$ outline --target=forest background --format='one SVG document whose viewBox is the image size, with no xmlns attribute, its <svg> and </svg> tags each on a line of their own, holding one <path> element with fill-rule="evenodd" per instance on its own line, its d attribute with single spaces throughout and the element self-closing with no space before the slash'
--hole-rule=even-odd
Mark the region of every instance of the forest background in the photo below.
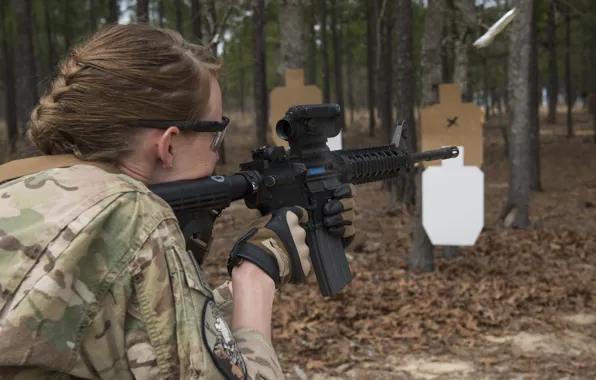
<svg viewBox="0 0 596 380">
<path fill-rule="evenodd" d="M 285 68 L 304 68 L 305 84 L 316 84 L 322 91 L 324 100 L 342 106 L 343 146 L 348 148 L 389 143 L 397 121 L 407 120 L 406 134 L 417 150 L 420 145 L 419 111 L 437 102 L 437 86 L 442 83 L 460 83 L 463 101 L 476 103 L 483 111 L 485 195 L 485 226 L 475 246 L 441 250 L 432 246 L 420 224 L 420 170 L 391 182 L 358 186 L 357 239 L 347 252 L 355 278 L 339 296 L 322 300 L 313 278 L 304 286 L 290 286 L 277 297 L 273 340 L 288 378 L 397 379 L 592 379 L 596 377 L 596 290 L 593 286 L 596 272 L 596 176 L 596 144 L 590 94 L 596 91 L 596 4 L 594 0 L 278 0 L 0 0 L 0 162 L 21 156 L 27 147 L 23 139 L 29 114 L 47 88 L 70 47 L 108 23 L 148 22 L 180 31 L 188 40 L 205 42 L 225 63 L 221 78 L 225 112 L 232 119 L 217 171 L 228 175 L 250 158 L 250 149 L 268 143 L 269 92 L 284 84 Z M 256 214 L 239 202 L 227 209 L 217 221 L 215 242 L 203 269 L 215 285 L 226 279 L 225 261 L 236 232 Z M 477 49 L 471 44 L 514 5 L 520 14 L 487 48 Z"/>
</svg>

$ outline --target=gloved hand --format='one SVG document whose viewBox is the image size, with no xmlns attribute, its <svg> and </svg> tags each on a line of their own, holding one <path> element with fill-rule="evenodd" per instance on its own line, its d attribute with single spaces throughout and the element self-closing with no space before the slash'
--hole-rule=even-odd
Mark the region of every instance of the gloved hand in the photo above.
<svg viewBox="0 0 596 380">
<path fill-rule="evenodd" d="M 334 191 L 333 198 L 323 208 L 323 212 L 325 216 L 324 220 L 324 224 L 328 229 L 330 233 L 336 236 L 341 237 L 344 248 L 348 247 L 353 240 L 356 232 L 353 222 L 355 218 L 355 199 L 353 198 L 355 194 L 355 187 L 351 184 L 343 184 Z"/>
<path fill-rule="evenodd" d="M 230 254 L 227 267 L 230 276 L 234 267 L 243 259 L 250 261 L 259 267 L 273 279 L 277 290 L 289 282 L 302 282 L 308 275 L 312 266 L 309 259 L 309 248 L 306 243 L 306 232 L 300 224 L 308 222 L 308 212 L 301 207 L 295 206 L 280 208 L 272 213 L 259 218 L 248 225 L 249 231 L 237 241 Z"/>
</svg>

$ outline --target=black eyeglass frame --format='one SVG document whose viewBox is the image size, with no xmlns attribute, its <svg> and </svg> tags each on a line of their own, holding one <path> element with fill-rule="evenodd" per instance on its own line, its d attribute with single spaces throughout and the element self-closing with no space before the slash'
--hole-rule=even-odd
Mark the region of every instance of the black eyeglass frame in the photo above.
<svg viewBox="0 0 596 380">
<path fill-rule="evenodd" d="M 181 131 L 206 132 L 223 132 L 231 121 L 227 116 L 222 116 L 222 121 L 206 121 L 184 120 L 137 120 L 133 123 L 142 127 L 167 130 L 166 129 L 173 126 L 178 128 Z"/>
<path fill-rule="evenodd" d="M 230 122 L 229 118 L 225 116 L 222 116 L 222 121 L 197 121 L 189 120 L 185 121 L 167 120 L 138 120 L 134 122 L 138 126 L 150 128 L 166 130 L 168 128 L 173 126 L 178 128 L 181 131 L 206 132 L 216 132 L 211 145 L 211 151 L 218 152 L 224 139 L 227 127 Z"/>
</svg>

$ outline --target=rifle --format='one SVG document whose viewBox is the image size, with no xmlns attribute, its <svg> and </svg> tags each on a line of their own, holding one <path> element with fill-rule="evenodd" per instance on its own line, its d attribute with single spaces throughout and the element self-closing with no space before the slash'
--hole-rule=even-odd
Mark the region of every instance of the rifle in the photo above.
<svg viewBox="0 0 596 380">
<path fill-rule="evenodd" d="M 341 111 L 337 103 L 291 106 L 283 118 L 276 123 L 276 134 L 289 143 L 289 151 L 282 146 L 264 146 L 252 151 L 252 161 L 240 164 L 240 172 L 229 176 L 216 176 L 195 180 L 186 180 L 154 185 L 149 188 L 169 204 L 175 212 L 185 237 L 195 235 L 204 229 L 209 220 L 200 217 L 205 210 L 222 210 L 235 200 L 244 199 L 247 208 L 257 209 L 264 215 L 284 206 L 301 206 L 309 212 L 309 221 L 305 227 L 311 260 L 322 296 L 334 296 L 352 280 L 352 275 L 344 250 L 341 239 L 330 234 L 324 225 L 323 205 L 330 200 L 335 189 L 344 183 L 359 184 L 384 180 L 397 177 L 401 170 L 411 170 L 417 162 L 427 161 L 457 157 L 459 153 L 457 146 L 417 153 L 410 153 L 405 149 L 399 149 L 396 143 L 379 146 L 331 151 L 326 144 L 328 139 L 340 133 L 337 123 Z M 292 282 L 303 282 L 305 278 L 296 278 Z M 398 139 L 402 132 L 396 132 Z"/>
</svg>

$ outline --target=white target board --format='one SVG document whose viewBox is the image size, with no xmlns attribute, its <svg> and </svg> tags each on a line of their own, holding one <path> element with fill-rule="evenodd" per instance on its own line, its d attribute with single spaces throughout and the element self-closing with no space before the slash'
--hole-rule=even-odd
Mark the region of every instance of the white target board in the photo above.
<svg viewBox="0 0 596 380">
<path fill-rule="evenodd" d="M 336 136 L 327 140 L 327 145 L 331 151 L 340 150 L 342 149 L 342 131 L 340 131 L 340 133 Z"/>
<path fill-rule="evenodd" d="M 459 157 L 443 160 L 441 166 L 430 166 L 422 172 L 422 224 L 433 245 L 458 246 L 470 246 L 474 245 L 484 225 L 484 173 L 476 166 L 464 166 L 464 146 L 459 146 Z"/>
</svg>

